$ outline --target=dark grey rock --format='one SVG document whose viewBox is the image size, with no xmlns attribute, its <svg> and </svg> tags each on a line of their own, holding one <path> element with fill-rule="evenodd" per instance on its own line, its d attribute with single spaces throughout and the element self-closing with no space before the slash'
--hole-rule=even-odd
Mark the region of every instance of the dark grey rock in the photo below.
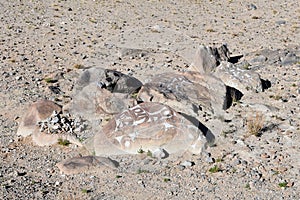
<svg viewBox="0 0 300 200">
<path fill-rule="evenodd" d="M 90 69 L 83 71 L 83 72 L 79 78 L 75 86 L 75 92 L 82 90 L 85 87 L 91 83 L 97 83 L 100 88 L 104 88 L 110 91 L 110 92 L 125 93 L 129 94 L 133 92 L 142 86 L 141 82 L 135 78 L 114 70 L 110 70 L 101 68 L 90 68 Z"/>
</svg>

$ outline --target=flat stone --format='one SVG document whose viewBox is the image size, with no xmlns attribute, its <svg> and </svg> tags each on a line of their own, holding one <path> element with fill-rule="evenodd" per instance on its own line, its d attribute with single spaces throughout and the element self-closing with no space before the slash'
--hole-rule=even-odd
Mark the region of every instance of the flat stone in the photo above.
<svg viewBox="0 0 300 200">
<path fill-rule="evenodd" d="M 65 160 L 58 163 L 56 165 L 62 173 L 63 173 L 68 175 L 81 173 L 98 169 L 104 168 L 108 168 L 115 169 L 117 168 L 119 164 L 115 161 L 109 158 L 96 156 L 86 156 L 82 157 L 76 157 Z"/>
<path fill-rule="evenodd" d="M 259 74 L 251 70 L 246 70 L 235 66 L 231 63 L 227 62 L 222 62 L 217 68 L 215 72 L 213 74 L 217 77 L 221 79 L 225 84 L 226 85 L 234 88 L 238 90 L 244 94 L 246 94 L 250 92 L 261 92 L 265 89 L 264 88 L 262 84 L 262 79 L 261 79 Z"/>
</svg>

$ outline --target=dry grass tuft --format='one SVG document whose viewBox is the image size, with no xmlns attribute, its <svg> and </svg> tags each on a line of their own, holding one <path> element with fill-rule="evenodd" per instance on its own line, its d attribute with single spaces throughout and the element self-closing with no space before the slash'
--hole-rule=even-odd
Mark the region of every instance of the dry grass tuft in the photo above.
<svg viewBox="0 0 300 200">
<path fill-rule="evenodd" d="M 247 126 L 249 135 L 254 135 L 258 137 L 261 136 L 261 132 L 264 126 L 264 119 L 262 114 L 260 113 L 256 113 L 256 115 L 254 117 L 252 116 L 247 119 Z"/>
</svg>

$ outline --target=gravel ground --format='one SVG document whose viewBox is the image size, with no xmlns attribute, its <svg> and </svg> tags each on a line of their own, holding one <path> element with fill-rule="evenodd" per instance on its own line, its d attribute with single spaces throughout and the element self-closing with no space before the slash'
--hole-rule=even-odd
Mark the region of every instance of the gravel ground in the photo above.
<svg viewBox="0 0 300 200">
<path fill-rule="evenodd" d="M 0 198 L 5 199 L 300 199 L 300 160 L 299 75 L 300 71 L 299 22 L 300 17 L 299 2 L 295 0 L 287 1 L 212 1 L 116 1 L 23 1 L 1 0 L 0 72 L 1 76 L 0 129 Z M 216 145 L 208 148 L 209 157 L 194 155 L 172 155 L 165 159 L 155 159 L 145 155 L 112 156 L 121 166 L 115 170 L 107 168 L 95 170 L 75 175 L 62 175 L 54 164 L 68 158 L 77 156 L 81 153 L 75 145 L 65 146 L 38 147 L 33 144 L 30 138 L 21 138 L 16 136 L 16 131 L 21 118 L 30 104 L 40 99 L 49 99 L 64 105 L 71 100 L 73 86 L 82 68 L 97 66 L 117 70 L 145 81 L 152 76 L 164 72 L 188 70 L 195 44 L 218 45 L 226 42 L 233 55 L 244 55 L 243 60 L 249 62 L 249 68 L 261 74 L 262 78 L 270 81 L 273 86 L 264 92 L 245 96 L 227 111 L 231 117 L 223 128 L 223 132 L 217 138 Z M 258 136 L 249 134 L 249 121 L 260 114 L 262 118 L 262 134 Z M 147 35 L 149 30 L 153 32 L 161 32 L 160 36 L 148 42 Z M 133 53 L 126 53 L 126 49 L 141 49 Z"/>
</svg>

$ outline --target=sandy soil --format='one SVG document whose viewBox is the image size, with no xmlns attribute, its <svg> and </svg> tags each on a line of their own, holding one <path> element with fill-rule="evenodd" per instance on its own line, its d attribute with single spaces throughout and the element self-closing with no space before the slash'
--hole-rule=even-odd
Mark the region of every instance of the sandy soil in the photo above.
<svg viewBox="0 0 300 200">
<path fill-rule="evenodd" d="M 300 123 L 299 113 L 300 33 L 300 4 L 297 0 L 281 1 L 238 1 L 234 0 L 222 1 L 151 1 L 59 1 L 1 1 L 0 3 L 1 30 L 0 45 L 1 92 L 0 113 L 0 199 L 300 199 L 300 185 L 299 181 L 300 167 L 299 131 Z M 244 55 L 243 60 L 249 61 L 251 70 L 257 71 L 263 78 L 271 81 L 273 87 L 262 93 L 256 93 L 245 97 L 228 111 L 232 117 L 223 128 L 223 134 L 218 136 L 216 146 L 209 147 L 210 159 L 196 155 L 186 157 L 173 155 L 166 159 L 154 159 L 145 155 L 115 156 L 121 165 L 117 170 L 101 169 L 75 175 L 62 175 L 54 164 L 64 159 L 79 155 L 78 149 L 74 144 L 67 147 L 59 145 L 48 147 L 36 147 L 29 138 L 16 137 L 16 131 L 21 118 L 30 104 L 39 99 L 49 99 L 64 105 L 71 100 L 73 86 L 82 68 L 95 66 L 118 70 L 144 81 L 157 73 L 188 70 L 196 47 L 200 44 L 217 46 L 223 43 L 227 44 L 233 55 Z M 249 134 L 245 122 L 257 111 L 263 114 L 263 134 L 259 137 Z M 145 50 L 147 57 L 142 57 L 123 54 L 125 48 Z M 48 83 L 44 80 L 49 77 L 57 77 L 58 83 Z M 60 91 L 53 93 L 53 87 Z M 194 164 L 189 166 L 184 161 Z"/>
</svg>

